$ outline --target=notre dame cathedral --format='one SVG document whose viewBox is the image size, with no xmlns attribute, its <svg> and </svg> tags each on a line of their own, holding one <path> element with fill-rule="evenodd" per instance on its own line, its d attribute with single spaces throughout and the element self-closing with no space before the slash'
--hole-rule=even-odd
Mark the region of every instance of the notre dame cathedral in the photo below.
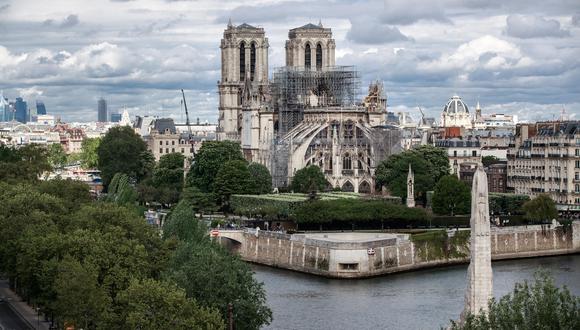
<svg viewBox="0 0 580 330">
<path fill-rule="evenodd" d="M 385 124 L 387 107 L 385 93 L 381 83 L 375 82 L 370 84 L 367 96 L 359 100 L 360 84 L 358 73 L 352 66 L 335 66 L 335 44 L 331 29 L 319 25 L 309 24 L 289 30 L 286 46 L 286 66 L 274 69 L 270 77 L 268 63 L 268 41 L 264 29 L 245 24 L 235 26 L 229 22 L 221 41 L 221 79 L 218 83 L 219 93 L 219 107 L 218 140 L 240 141 L 246 159 L 267 166 L 271 172 L 275 187 L 287 186 L 297 170 L 309 165 L 316 165 L 321 168 L 332 188 L 363 193 L 374 193 L 374 171 L 378 163 L 400 149 L 400 131 L 395 127 Z"/>
</svg>

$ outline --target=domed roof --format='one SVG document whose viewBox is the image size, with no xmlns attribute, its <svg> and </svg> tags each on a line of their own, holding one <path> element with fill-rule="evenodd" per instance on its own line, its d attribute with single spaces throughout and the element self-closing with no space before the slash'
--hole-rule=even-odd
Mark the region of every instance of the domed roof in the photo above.
<svg viewBox="0 0 580 330">
<path fill-rule="evenodd" d="M 455 95 L 448 101 L 448 102 L 444 108 L 443 112 L 450 114 L 469 113 L 469 111 L 467 105 L 463 102 L 459 96 Z"/>
</svg>

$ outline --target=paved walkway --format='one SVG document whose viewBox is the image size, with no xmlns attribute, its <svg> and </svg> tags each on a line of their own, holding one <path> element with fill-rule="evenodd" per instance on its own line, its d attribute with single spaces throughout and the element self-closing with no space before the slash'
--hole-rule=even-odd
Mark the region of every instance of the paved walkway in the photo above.
<svg viewBox="0 0 580 330">
<path fill-rule="evenodd" d="M 22 321 L 28 325 L 28 328 L 24 329 L 30 329 L 49 330 L 50 324 L 49 322 L 44 322 L 41 314 L 40 321 L 36 311 L 11 290 L 9 288 L 8 281 L 4 279 L 0 279 L 0 300 L 2 300 L 6 303 L 10 305 L 11 309 L 19 316 Z"/>
</svg>

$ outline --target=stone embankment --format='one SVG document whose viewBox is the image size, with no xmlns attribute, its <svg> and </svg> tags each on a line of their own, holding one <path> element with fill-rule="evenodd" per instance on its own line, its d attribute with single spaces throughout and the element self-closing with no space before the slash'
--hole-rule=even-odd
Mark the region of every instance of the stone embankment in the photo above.
<svg viewBox="0 0 580 330">
<path fill-rule="evenodd" d="M 448 236 L 441 239 L 415 239 L 406 235 L 377 234 L 371 239 L 367 233 L 358 240 L 351 233 L 347 240 L 341 240 L 339 234 L 296 234 L 292 235 L 261 231 L 257 232 L 225 231 L 219 234 L 221 238 L 228 238 L 237 242 L 233 245 L 243 260 L 260 264 L 334 278 L 361 278 L 431 267 L 469 262 L 469 231 L 450 232 Z M 544 225 L 513 227 L 492 228 L 491 233 L 492 260 L 510 259 L 580 253 L 580 222 L 575 222 L 569 227 Z"/>
</svg>

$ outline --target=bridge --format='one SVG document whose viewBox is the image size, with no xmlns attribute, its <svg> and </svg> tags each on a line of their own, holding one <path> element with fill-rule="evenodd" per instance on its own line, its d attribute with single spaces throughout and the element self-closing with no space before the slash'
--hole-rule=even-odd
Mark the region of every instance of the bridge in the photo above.
<svg viewBox="0 0 580 330">
<path fill-rule="evenodd" d="M 210 236 L 216 239 L 221 244 L 226 247 L 230 251 L 239 253 L 242 247 L 246 245 L 246 235 L 248 235 L 250 230 L 239 230 L 221 229 L 217 230 L 215 229 L 210 232 Z M 255 229 L 254 232 L 255 235 Z"/>
</svg>

